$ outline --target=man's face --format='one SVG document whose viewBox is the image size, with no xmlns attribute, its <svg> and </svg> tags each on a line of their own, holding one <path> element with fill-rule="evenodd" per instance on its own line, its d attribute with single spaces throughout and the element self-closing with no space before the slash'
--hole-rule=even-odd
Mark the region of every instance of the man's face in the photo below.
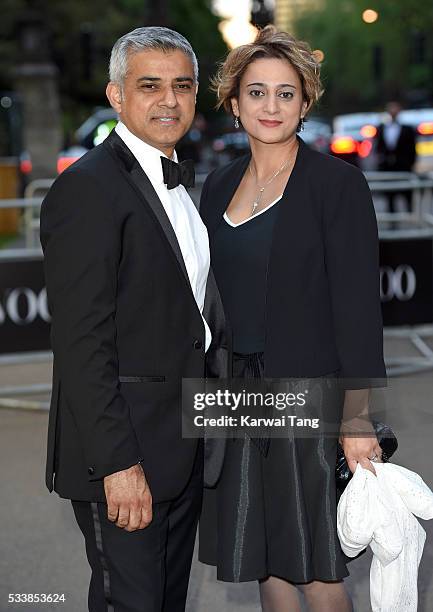
<svg viewBox="0 0 433 612">
<path fill-rule="evenodd" d="M 401 105 L 397 102 L 391 102 L 387 104 L 386 109 L 388 113 L 389 113 L 394 121 L 402 109 Z"/>
<path fill-rule="evenodd" d="M 146 50 L 130 55 L 128 62 L 128 69 L 122 89 L 115 83 L 110 82 L 107 87 L 107 96 L 112 106 L 119 115 L 121 120 L 132 133 L 148 144 L 159 149 L 170 157 L 176 144 L 188 130 L 194 118 L 197 87 L 194 78 L 194 72 L 192 63 L 188 56 L 180 50 L 165 52 L 161 50 Z"/>
</svg>

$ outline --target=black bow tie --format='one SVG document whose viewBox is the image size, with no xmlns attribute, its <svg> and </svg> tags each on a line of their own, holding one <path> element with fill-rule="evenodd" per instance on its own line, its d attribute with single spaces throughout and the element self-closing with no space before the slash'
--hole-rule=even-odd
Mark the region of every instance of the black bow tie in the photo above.
<svg viewBox="0 0 433 612">
<path fill-rule="evenodd" d="M 180 183 L 185 187 L 195 187 L 195 177 L 194 164 L 193 160 L 186 160 L 180 163 L 177 163 L 165 157 L 161 157 L 161 160 L 163 172 L 164 182 L 167 186 L 167 189 L 171 189 L 176 188 Z"/>
</svg>

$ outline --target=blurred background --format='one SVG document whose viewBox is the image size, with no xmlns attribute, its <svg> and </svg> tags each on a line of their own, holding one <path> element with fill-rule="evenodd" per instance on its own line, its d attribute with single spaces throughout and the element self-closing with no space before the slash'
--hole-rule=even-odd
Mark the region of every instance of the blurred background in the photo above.
<svg viewBox="0 0 433 612">
<path fill-rule="evenodd" d="M 21 190 L 31 179 L 50 178 L 84 151 L 101 142 L 115 123 L 116 116 L 108 107 L 104 92 L 107 79 L 107 63 L 112 44 L 120 35 L 140 25 L 164 24 L 178 30 L 190 40 L 199 58 L 201 87 L 199 91 L 196 122 L 181 148 L 184 154 L 195 158 L 204 172 L 247 147 L 245 135 L 234 133 L 231 120 L 214 110 L 214 97 L 206 87 L 217 62 L 223 59 L 228 49 L 252 40 L 257 28 L 272 21 L 280 28 L 308 41 L 321 59 L 325 93 L 305 132 L 305 139 L 324 151 L 349 157 L 370 169 L 376 169 L 374 145 L 375 128 L 387 118 L 383 113 L 388 101 L 398 100 L 405 109 L 404 122 L 416 129 L 418 167 L 433 170 L 433 39 L 431 35 L 433 9 L 431 3 L 412 0 L 376 0 L 369 9 L 362 0 L 161 0 L 128 0 L 80 2 L 69 0 L 2 0 L 2 17 L 0 25 L 0 156 L 19 160 Z"/>
<path fill-rule="evenodd" d="M 38 236 L 40 203 L 56 176 L 87 151 L 103 141 L 118 119 L 105 98 L 109 53 L 115 40 L 128 31 L 143 25 L 166 25 L 188 37 L 199 58 L 200 78 L 197 112 L 192 128 L 179 145 L 178 155 L 195 160 L 198 180 L 192 196 L 197 201 L 206 173 L 249 150 L 245 132 L 235 129 L 232 118 L 214 110 L 215 99 L 208 89 L 209 78 L 230 49 L 253 40 L 258 27 L 271 23 L 310 43 L 321 63 L 325 92 L 300 135 L 311 147 L 359 166 L 370 184 L 378 221 L 380 240 L 380 286 L 385 332 L 386 365 L 392 383 L 379 402 L 382 418 L 394 428 L 400 443 L 395 461 L 419 472 L 431 487 L 433 477 L 433 213 L 433 3 L 413 0 L 91 0 L 1 0 L 0 39 L 0 479 L 0 612 L 14 609 L 29 610 L 30 606 L 8 603 L 8 593 L 65 593 L 65 602 L 39 605 L 39 610 L 85 611 L 88 570 L 81 537 L 75 525 L 69 504 L 47 494 L 43 482 L 44 459 L 52 361 L 49 340 L 50 322 Z M 259 611 L 256 585 L 226 585 L 216 582 L 213 570 L 194 562 L 188 611 Z M 351 564 L 348 584 L 358 612 L 369 612 L 369 554 Z M 419 572 L 420 611 L 433 610 L 433 528 L 425 522 L 428 538 Z"/>
</svg>

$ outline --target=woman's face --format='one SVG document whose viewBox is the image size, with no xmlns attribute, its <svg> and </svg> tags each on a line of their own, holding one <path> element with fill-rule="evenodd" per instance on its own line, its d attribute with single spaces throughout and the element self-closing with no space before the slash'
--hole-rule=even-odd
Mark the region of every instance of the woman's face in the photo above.
<svg viewBox="0 0 433 612">
<path fill-rule="evenodd" d="M 287 60 L 274 58 L 261 58 L 255 60 L 249 65 L 240 82 L 239 97 L 231 100 L 233 112 L 240 120 L 245 130 L 250 138 L 267 144 L 288 142 L 296 132 L 300 117 L 304 116 L 307 106 L 303 99 L 301 81 L 296 71 Z"/>
</svg>

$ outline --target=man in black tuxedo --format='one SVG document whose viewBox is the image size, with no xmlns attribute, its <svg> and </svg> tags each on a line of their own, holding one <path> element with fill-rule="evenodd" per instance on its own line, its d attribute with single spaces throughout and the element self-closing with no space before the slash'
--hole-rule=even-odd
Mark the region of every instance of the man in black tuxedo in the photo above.
<svg viewBox="0 0 433 612">
<path fill-rule="evenodd" d="M 194 116 L 198 77 L 197 60 L 189 43 L 180 34 L 161 27 L 140 28 L 120 38 L 112 49 L 107 97 L 121 119 L 108 138 L 58 177 L 43 204 L 41 214 L 41 240 L 44 250 L 48 298 L 52 315 L 53 389 L 49 426 L 46 481 L 49 490 L 71 500 L 77 521 L 84 535 L 92 575 L 89 593 L 90 612 L 176 612 L 184 610 L 196 529 L 202 494 L 203 442 L 181 437 L 181 379 L 204 377 L 206 350 L 208 366 L 214 375 L 226 366 L 223 312 L 209 269 L 208 234 L 185 187 L 193 185 L 193 170 L 189 164 L 178 165 L 174 146 L 189 128 Z"/>
<path fill-rule="evenodd" d="M 397 102 L 391 102 L 387 104 L 386 109 L 390 116 L 390 121 L 385 124 L 381 124 L 378 129 L 376 147 L 378 159 L 378 167 L 380 171 L 404 172 L 408 172 L 412 171 L 416 156 L 416 145 L 415 132 L 411 126 L 401 125 L 398 120 L 398 115 L 402 109 L 401 105 Z M 395 212 L 395 198 L 400 194 L 407 202 L 408 208 L 410 209 L 411 191 L 389 192 L 389 212 Z"/>
</svg>

